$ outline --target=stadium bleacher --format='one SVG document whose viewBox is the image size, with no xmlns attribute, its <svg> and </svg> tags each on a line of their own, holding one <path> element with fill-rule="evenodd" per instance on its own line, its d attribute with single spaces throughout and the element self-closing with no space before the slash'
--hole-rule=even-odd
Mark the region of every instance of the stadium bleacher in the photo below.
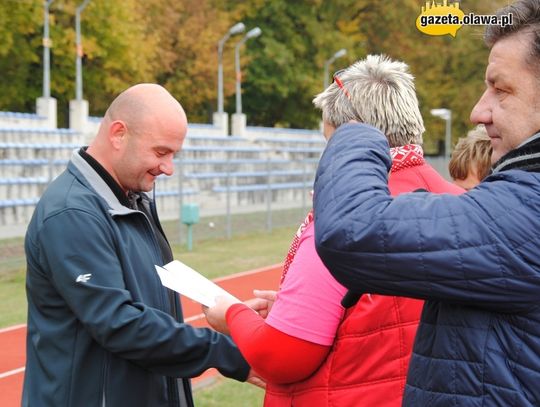
<svg viewBox="0 0 540 407">
<path fill-rule="evenodd" d="M 290 201 L 291 205 L 305 204 L 305 198 L 301 195 L 310 192 L 318 158 L 324 147 L 324 141 L 319 132 L 288 129 L 248 128 L 251 137 L 223 136 L 218 129 L 210 125 L 190 124 L 183 148 L 175 160 L 175 173 L 172 177 L 161 176 L 157 179 L 155 192 L 158 208 L 163 219 L 178 217 L 180 205 L 185 201 L 198 202 L 202 215 L 223 212 L 225 201 L 254 210 L 266 207 L 267 203 Z M 64 170 L 73 151 L 84 145 L 87 135 L 68 129 L 53 129 L 30 125 L 10 126 L 3 120 L 4 127 L 0 127 L 0 226 L 27 223 L 39 198 L 48 184 Z M 24 114 L 25 120 L 39 120 L 38 115 Z M 101 118 L 90 118 L 96 126 Z"/>
</svg>

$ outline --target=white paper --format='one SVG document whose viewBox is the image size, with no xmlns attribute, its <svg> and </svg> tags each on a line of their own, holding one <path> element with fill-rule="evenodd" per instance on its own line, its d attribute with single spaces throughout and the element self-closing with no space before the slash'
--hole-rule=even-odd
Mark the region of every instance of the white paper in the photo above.
<svg viewBox="0 0 540 407">
<path fill-rule="evenodd" d="M 199 273 L 176 259 L 162 267 L 156 265 L 155 267 L 163 285 L 208 307 L 215 305 L 215 298 L 218 296 L 227 296 L 240 302 L 237 298 Z"/>
</svg>

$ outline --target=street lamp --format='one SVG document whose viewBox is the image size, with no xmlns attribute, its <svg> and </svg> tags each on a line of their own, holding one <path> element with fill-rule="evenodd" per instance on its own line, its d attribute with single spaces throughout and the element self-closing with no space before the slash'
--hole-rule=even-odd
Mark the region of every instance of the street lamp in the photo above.
<svg viewBox="0 0 540 407">
<path fill-rule="evenodd" d="M 55 0 L 44 0 L 44 23 L 42 45 L 43 43 L 43 92 L 42 96 L 37 98 L 36 103 L 36 111 L 37 115 L 45 119 L 42 123 L 43 126 L 50 128 L 57 128 L 57 106 L 56 99 L 52 98 L 50 94 L 50 49 L 52 44 L 50 39 L 49 28 L 49 15 L 50 5 Z"/>
<path fill-rule="evenodd" d="M 346 55 L 347 51 L 346 49 L 341 49 L 335 53 L 331 58 L 325 61 L 324 68 L 324 90 L 326 90 L 329 84 L 328 81 L 329 70 L 329 66 L 337 59 L 345 55 Z"/>
<path fill-rule="evenodd" d="M 45 0 L 44 3 L 44 23 L 43 46 L 43 97 L 48 99 L 50 96 L 50 53 L 51 41 L 49 35 L 49 8 L 51 4 L 54 0 Z"/>
<path fill-rule="evenodd" d="M 451 141 L 451 129 L 452 113 L 450 109 L 442 108 L 437 109 L 431 109 L 430 112 L 433 116 L 443 119 L 446 123 L 445 142 L 445 153 L 444 155 L 447 161 L 450 157 Z"/>
<path fill-rule="evenodd" d="M 82 12 L 88 4 L 90 0 L 85 0 L 82 4 L 77 7 L 76 12 L 76 69 L 76 100 L 80 102 L 82 99 L 82 62 L 83 50 L 81 42 L 81 37 L 80 18 Z"/>
<path fill-rule="evenodd" d="M 218 100 L 217 109 L 218 113 L 222 114 L 224 110 L 223 95 L 223 63 L 222 65 L 223 48 L 225 43 L 229 38 L 230 36 L 244 32 L 245 26 L 241 21 L 230 28 L 226 35 L 219 40 L 218 45 Z"/>
<path fill-rule="evenodd" d="M 242 114 L 241 88 L 241 79 L 240 56 L 240 48 L 248 39 L 258 37 L 262 32 L 259 27 L 255 27 L 248 32 L 246 34 L 235 46 L 235 56 L 236 78 L 236 114 Z"/>
</svg>

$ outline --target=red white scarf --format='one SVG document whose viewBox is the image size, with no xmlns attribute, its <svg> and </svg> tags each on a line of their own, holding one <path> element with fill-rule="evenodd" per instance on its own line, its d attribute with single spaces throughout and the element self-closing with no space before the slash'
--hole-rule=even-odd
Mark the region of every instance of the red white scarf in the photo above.
<svg viewBox="0 0 540 407">
<path fill-rule="evenodd" d="M 423 156 L 423 150 L 420 145 L 412 144 L 408 144 L 403 146 L 391 148 L 390 153 L 392 159 L 392 163 L 391 172 L 395 172 L 400 170 L 404 168 L 411 167 L 424 164 L 425 160 Z"/>
<path fill-rule="evenodd" d="M 314 215 L 313 214 L 313 210 L 310 210 L 307 215 L 305 219 L 301 224 L 298 229 L 293 239 L 285 260 L 282 274 L 280 282 L 280 287 L 283 282 L 298 249 L 300 242 L 300 238 L 303 233 L 308 226 L 313 220 Z"/>
<path fill-rule="evenodd" d="M 425 160 L 423 156 L 423 150 L 420 145 L 412 144 L 402 146 L 389 149 L 392 160 L 391 174 L 404 168 L 412 167 L 424 164 Z M 310 210 L 305 219 L 300 226 L 295 234 L 285 260 L 282 274 L 280 282 L 280 288 L 297 252 L 300 242 L 301 235 L 313 220 L 314 217 L 313 210 Z"/>
</svg>

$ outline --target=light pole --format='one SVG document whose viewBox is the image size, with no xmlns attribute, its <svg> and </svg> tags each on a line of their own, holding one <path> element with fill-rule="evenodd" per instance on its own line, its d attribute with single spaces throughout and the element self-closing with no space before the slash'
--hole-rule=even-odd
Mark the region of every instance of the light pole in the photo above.
<svg viewBox="0 0 540 407">
<path fill-rule="evenodd" d="M 50 53 L 51 41 L 49 35 L 49 8 L 51 4 L 54 0 L 44 0 L 44 23 L 43 46 L 43 98 L 50 98 Z"/>
<path fill-rule="evenodd" d="M 89 131 L 88 124 L 88 101 L 83 100 L 82 62 L 83 50 L 81 42 L 81 29 L 80 25 L 81 15 L 82 12 L 88 4 L 90 0 L 84 0 L 76 9 L 75 21 L 76 25 L 76 92 L 76 96 L 74 100 L 70 100 L 69 123 L 71 129 L 81 132 L 85 132 Z"/>
<path fill-rule="evenodd" d="M 431 108 L 430 113 L 434 116 L 442 119 L 446 121 L 445 141 L 445 149 L 444 156 L 447 161 L 450 159 L 451 139 L 451 129 L 452 113 L 450 109 L 442 108 L 432 109 Z"/>
<path fill-rule="evenodd" d="M 329 85 L 328 77 L 329 73 L 329 66 L 337 59 L 345 55 L 346 55 L 347 51 L 346 49 L 341 49 L 335 53 L 331 58 L 325 61 L 324 68 L 324 82 L 323 80 L 324 86 L 324 90 L 326 90 Z"/>
<path fill-rule="evenodd" d="M 235 58 L 236 80 L 236 114 L 242 114 L 241 88 L 241 79 L 240 54 L 240 48 L 248 39 L 258 37 L 262 32 L 259 27 L 255 27 L 246 33 L 246 34 L 235 46 Z"/>
<path fill-rule="evenodd" d="M 83 86 L 82 81 L 82 62 L 83 50 L 81 42 L 81 33 L 80 22 L 81 14 L 89 2 L 91 0 L 84 0 L 82 4 L 77 7 L 76 12 L 76 100 L 80 102 L 82 99 L 82 90 Z"/>
<path fill-rule="evenodd" d="M 56 99 L 50 97 L 50 49 L 52 44 L 50 39 L 49 28 L 49 13 L 50 5 L 55 0 L 44 0 L 44 14 L 43 45 L 43 92 L 42 96 L 37 98 L 36 103 L 36 111 L 37 115 L 45 119 L 42 123 L 43 126 L 50 128 L 57 128 L 57 106 Z"/>
<path fill-rule="evenodd" d="M 245 26 L 241 21 L 230 28 L 226 35 L 219 40 L 218 45 L 218 97 L 217 112 L 221 114 L 224 112 L 223 93 L 223 65 L 222 63 L 223 49 L 225 42 L 232 36 L 244 32 Z"/>
</svg>

